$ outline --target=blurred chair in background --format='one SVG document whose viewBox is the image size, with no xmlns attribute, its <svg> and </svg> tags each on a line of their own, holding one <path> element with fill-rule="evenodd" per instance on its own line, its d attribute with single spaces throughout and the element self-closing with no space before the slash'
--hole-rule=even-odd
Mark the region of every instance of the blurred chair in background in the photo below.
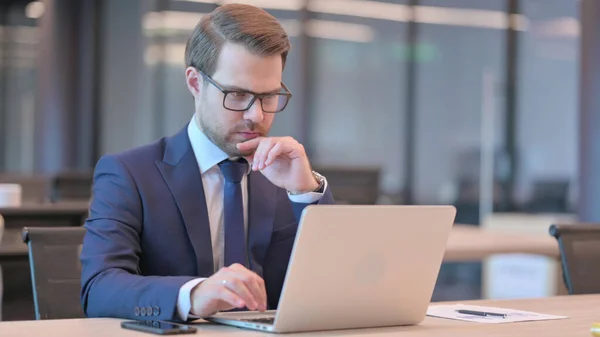
<svg viewBox="0 0 600 337">
<path fill-rule="evenodd" d="M 23 227 L 81 227 L 88 215 L 88 202 L 80 203 L 25 205 L 15 208 L 0 208 L 0 214 L 4 219 L 5 229 L 0 248 L 0 257 L 4 275 L 3 282 L 5 293 L 3 297 L 3 320 L 7 321 L 35 319 L 35 312 L 31 280 L 31 271 L 27 244 L 23 243 L 22 233 Z"/>
<path fill-rule="evenodd" d="M 84 318 L 85 316 L 81 307 L 80 300 L 81 265 L 79 258 L 85 232 L 83 227 L 46 228 L 41 227 L 37 228 L 23 228 L 23 241 L 28 244 L 36 320 L 51 319 Z"/>
<path fill-rule="evenodd" d="M 379 196 L 380 173 L 381 169 L 377 167 L 365 167 L 359 168 L 345 167 L 317 166 L 313 169 L 328 178 L 327 179 L 328 185 L 331 189 L 336 203 L 341 204 L 346 204 L 369 205 L 376 204 Z"/>
<path fill-rule="evenodd" d="M 47 201 L 49 196 L 49 180 L 46 176 L 40 175 L 34 175 L 16 174 L 4 173 L 0 175 L 0 183 L 16 184 L 21 185 L 22 191 L 22 204 L 42 203 Z"/>
<path fill-rule="evenodd" d="M 0 213 L 4 218 L 6 227 L 12 230 L 16 228 L 20 230 L 24 227 L 78 227 L 82 226 L 89 214 L 88 202 L 80 202 L 82 203 L 31 205 L 25 205 L 15 208 L 0 208 Z"/>
<path fill-rule="evenodd" d="M 600 224 L 570 224 L 566 225 L 552 225 L 549 230 L 551 235 L 557 239 L 559 245 L 563 272 L 564 281 L 569 294 L 593 294 L 600 293 Z"/>
<path fill-rule="evenodd" d="M 569 193 L 570 183 L 568 179 L 557 179 L 555 180 L 538 180 L 534 182 L 532 196 L 529 202 L 526 206 L 526 211 L 540 213 L 565 213 L 569 212 Z"/>
<path fill-rule="evenodd" d="M 93 171 L 76 171 L 72 172 L 62 172 L 53 177 L 52 182 L 52 201 L 69 201 L 90 200 L 92 192 L 93 176 Z"/>
</svg>

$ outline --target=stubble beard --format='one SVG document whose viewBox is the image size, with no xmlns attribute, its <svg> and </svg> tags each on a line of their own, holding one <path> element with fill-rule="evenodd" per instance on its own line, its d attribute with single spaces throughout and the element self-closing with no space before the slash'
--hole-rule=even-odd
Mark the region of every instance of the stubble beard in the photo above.
<svg viewBox="0 0 600 337">
<path fill-rule="evenodd" d="M 210 140 L 230 157 L 244 157 L 253 155 L 256 150 L 240 151 L 237 147 L 238 142 L 232 139 L 236 132 L 247 131 L 257 132 L 263 137 L 267 134 L 254 123 L 248 120 L 244 120 L 242 124 L 228 131 L 222 130 L 217 126 L 212 126 L 203 119 L 199 114 L 196 119 L 200 129 L 207 137 Z"/>
</svg>

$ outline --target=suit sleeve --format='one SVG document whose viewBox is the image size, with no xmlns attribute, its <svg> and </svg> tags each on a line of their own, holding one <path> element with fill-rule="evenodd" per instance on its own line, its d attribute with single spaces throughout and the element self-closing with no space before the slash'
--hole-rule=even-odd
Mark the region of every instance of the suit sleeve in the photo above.
<svg viewBox="0 0 600 337">
<path fill-rule="evenodd" d="M 80 257 L 82 265 L 82 278 L 81 301 L 84 312 L 89 317 L 114 317 L 130 319 L 178 320 L 177 301 L 180 288 L 194 277 L 142 276 L 139 267 L 141 248 L 140 236 L 143 229 L 143 219 L 142 202 L 135 182 L 123 162 L 118 157 L 104 156 L 97 164 L 94 175 L 93 197 L 90 207 L 90 215 L 85 224 L 86 232 Z"/>
<path fill-rule="evenodd" d="M 328 185 L 327 180 L 325 180 L 325 188 L 322 194 L 314 192 L 303 195 L 295 196 L 289 196 L 292 206 L 294 215 L 297 223 L 299 223 L 302 213 L 305 207 L 312 204 L 334 204 L 334 199 Z M 301 199 L 307 199 L 313 202 L 308 203 L 296 201 L 304 201 Z"/>
</svg>

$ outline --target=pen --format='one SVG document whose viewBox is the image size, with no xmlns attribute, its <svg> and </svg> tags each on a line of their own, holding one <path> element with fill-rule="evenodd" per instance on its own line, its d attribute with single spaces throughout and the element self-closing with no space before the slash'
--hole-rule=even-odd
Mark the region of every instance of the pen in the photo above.
<svg viewBox="0 0 600 337">
<path fill-rule="evenodd" d="M 457 310 L 458 313 L 463 314 L 481 316 L 492 316 L 497 317 L 506 318 L 507 315 L 505 314 L 496 313 L 488 312 L 477 311 L 469 310 Z"/>
</svg>

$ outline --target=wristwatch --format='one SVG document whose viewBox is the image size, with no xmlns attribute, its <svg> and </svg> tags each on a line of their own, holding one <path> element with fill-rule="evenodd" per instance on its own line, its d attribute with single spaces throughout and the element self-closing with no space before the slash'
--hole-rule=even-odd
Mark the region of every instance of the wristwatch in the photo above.
<svg viewBox="0 0 600 337">
<path fill-rule="evenodd" d="M 325 177 L 317 172 L 313 170 L 312 172 L 313 176 L 319 183 L 319 185 L 317 189 L 312 192 L 320 193 L 324 193 L 325 183 Z"/>
<path fill-rule="evenodd" d="M 315 179 L 319 182 L 319 186 L 314 190 L 310 192 L 314 193 L 324 193 L 325 185 L 325 177 L 317 172 L 316 171 L 312 171 L 312 174 Z M 301 193 L 293 193 L 289 191 L 286 192 L 290 195 L 294 195 L 299 194 Z"/>
</svg>

